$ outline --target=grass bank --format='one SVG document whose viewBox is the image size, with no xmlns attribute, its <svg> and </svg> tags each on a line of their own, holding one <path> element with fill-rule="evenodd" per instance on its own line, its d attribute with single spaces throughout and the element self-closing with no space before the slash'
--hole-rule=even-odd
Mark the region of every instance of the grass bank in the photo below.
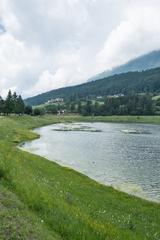
<svg viewBox="0 0 160 240">
<path fill-rule="evenodd" d="M 24 116 L 18 117 L 1 117 L 0 120 L 0 214 L 0 239 L 35 239 L 51 240 L 54 239 L 77 240 L 97 240 L 101 239 L 112 240 L 160 240 L 160 204 L 149 202 L 117 191 L 110 187 L 103 186 L 85 176 L 65 167 L 62 167 L 41 157 L 22 151 L 16 148 L 17 144 L 26 140 L 34 139 L 38 136 L 30 130 L 33 128 L 57 122 L 86 121 L 121 122 L 127 122 L 160 123 L 160 117 L 112 117 L 82 117 L 78 116 L 60 117 L 55 116 L 31 117 Z"/>
</svg>

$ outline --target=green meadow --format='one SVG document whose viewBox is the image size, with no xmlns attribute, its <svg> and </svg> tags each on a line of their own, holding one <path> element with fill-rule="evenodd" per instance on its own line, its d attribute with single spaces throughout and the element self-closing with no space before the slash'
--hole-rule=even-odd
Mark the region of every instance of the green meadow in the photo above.
<svg viewBox="0 0 160 240">
<path fill-rule="evenodd" d="M 50 116 L 37 117 L 23 116 L 18 116 L 0 117 L 0 239 L 9 240 L 31 240 L 50 240 L 54 239 L 75 240 L 160 240 L 160 204 L 144 200 L 113 189 L 112 187 L 104 186 L 73 170 L 59 165 L 39 156 L 20 150 L 17 146 L 21 143 L 38 137 L 31 129 L 49 124 L 61 122 L 84 121 L 122 122 L 132 122 L 160 124 L 160 116 L 143 116 L 139 117 L 127 116 L 90 117 L 72 116 Z"/>
</svg>

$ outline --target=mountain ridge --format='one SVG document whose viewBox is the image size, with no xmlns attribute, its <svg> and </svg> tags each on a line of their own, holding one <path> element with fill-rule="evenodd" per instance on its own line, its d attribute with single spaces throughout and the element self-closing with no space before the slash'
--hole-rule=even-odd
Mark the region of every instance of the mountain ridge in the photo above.
<svg viewBox="0 0 160 240">
<path fill-rule="evenodd" d="M 134 71 L 141 71 L 154 68 L 160 67 L 160 50 L 155 50 L 151 52 L 150 52 L 132 59 L 123 64 L 113 68 L 114 69 L 104 71 L 101 73 L 97 74 L 94 76 L 88 79 L 88 82 L 91 81 L 99 79 L 117 74 L 129 72 Z"/>
</svg>

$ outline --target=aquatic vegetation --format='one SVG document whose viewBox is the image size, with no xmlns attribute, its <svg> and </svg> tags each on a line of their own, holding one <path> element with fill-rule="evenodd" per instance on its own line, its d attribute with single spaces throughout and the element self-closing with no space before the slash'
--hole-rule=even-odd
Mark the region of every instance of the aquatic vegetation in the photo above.
<svg viewBox="0 0 160 240">
<path fill-rule="evenodd" d="M 102 130 L 96 129 L 91 128 L 86 126 L 78 126 L 80 127 L 74 126 L 66 126 L 64 127 L 52 129 L 54 131 L 74 131 L 78 132 L 76 131 L 85 132 L 102 132 Z"/>
<path fill-rule="evenodd" d="M 135 129 L 124 129 L 120 131 L 127 134 L 150 134 L 152 133 L 147 131 Z"/>
</svg>

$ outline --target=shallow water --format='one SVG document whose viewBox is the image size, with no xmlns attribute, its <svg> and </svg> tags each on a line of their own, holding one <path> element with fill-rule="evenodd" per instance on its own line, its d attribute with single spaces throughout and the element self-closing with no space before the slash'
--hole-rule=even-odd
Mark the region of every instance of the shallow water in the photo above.
<svg viewBox="0 0 160 240">
<path fill-rule="evenodd" d="M 104 184 L 111 185 L 120 190 L 145 198 L 160 201 L 160 126 L 156 125 L 142 124 L 128 124 L 106 123 L 73 123 L 71 124 L 59 124 L 43 127 L 35 130 L 35 132 L 41 135 L 40 139 L 25 143 L 23 149 L 42 156 L 54 161 L 62 165 L 71 167 Z"/>
</svg>

